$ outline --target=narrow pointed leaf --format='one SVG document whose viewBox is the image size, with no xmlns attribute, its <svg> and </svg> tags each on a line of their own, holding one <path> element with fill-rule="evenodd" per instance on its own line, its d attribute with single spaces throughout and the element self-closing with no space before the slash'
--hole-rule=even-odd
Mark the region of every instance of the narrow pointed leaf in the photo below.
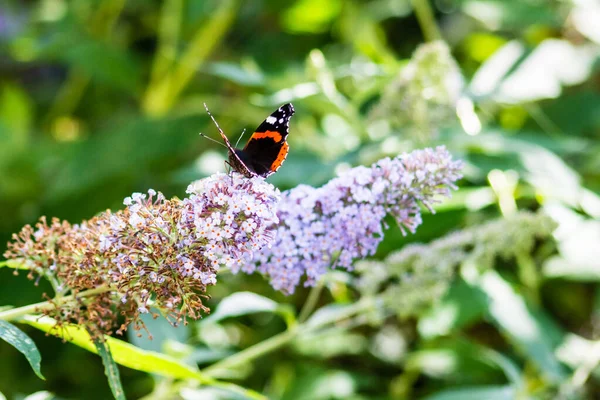
<svg viewBox="0 0 600 400">
<path fill-rule="evenodd" d="M 491 400 L 510 400 L 515 399 L 515 390 L 510 386 L 474 386 L 458 389 L 449 389 L 441 391 L 425 398 L 425 400 L 478 400 L 482 399 Z"/>
<path fill-rule="evenodd" d="M 122 385 L 118 368 L 113 358 L 108 345 L 107 342 L 95 337 L 93 341 L 97 351 L 101 358 L 105 369 L 105 374 L 107 377 L 109 385 L 115 399 L 118 400 L 126 400 L 125 394 Z"/>
<path fill-rule="evenodd" d="M 278 303 L 270 299 L 251 292 L 237 292 L 221 300 L 215 312 L 211 313 L 211 315 L 202 321 L 207 321 L 216 322 L 226 318 L 262 312 L 274 312 L 278 310 Z"/>
<path fill-rule="evenodd" d="M 0 337 L 19 351 L 26 357 L 36 375 L 42 379 L 45 379 L 41 372 L 41 356 L 37 347 L 31 338 L 17 327 L 6 321 L 0 319 Z"/>
<path fill-rule="evenodd" d="M 554 354 L 553 341 L 550 335 L 552 331 L 543 324 L 529 308 L 523 297 L 516 293 L 509 283 L 494 271 L 488 271 L 482 275 L 480 286 L 488 295 L 490 303 L 488 313 L 493 322 L 506 334 L 511 342 L 532 360 L 549 379 L 554 382 L 562 382 L 566 377 L 564 368 Z"/>
<path fill-rule="evenodd" d="M 174 358 L 160 353 L 141 349 L 121 340 L 110 337 L 105 337 L 106 343 L 109 348 L 115 363 L 140 371 L 181 379 L 193 379 L 203 384 L 224 389 L 234 393 L 241 394 L 248 398 L 265 400 L 264 396 L 252 390 L 230 383 L 221 382 L 209 377 L 197 370 L 196 366 L 192 366 Z M 76 325 L 63 325 L 60 329 L 56 329 L 56 321 L 48 317 L 25 316 L 23 322 L 43 331 L 56 336 L 94 353 L 99 353 L 89 334 L 84 328 Z"/>
<path fill-rule="evenodd" d="M 115 362 L 121 365 L 137 370 L 145 372 L 158 374 L 175 378 L 189 379 L 189 378 L 201 381 L 207 381 L 196 368 L 186 364 L 174 358 L 156 352 L 143 350 L 121 340 L 110 337 L 106 337 L 106 341 L 109 346 Z M 48 317 L 36 317 L 28 316 L 24 318 L 24 322 L 36 328 L 61 338 L 87 350 L 94 353 L 98 352 L 96 347 L 92 341 L 89 334 L 84 328 L 74 325 L 65 325 L 59 329 L 56 329 L 56 321 Z"/>
</svg>

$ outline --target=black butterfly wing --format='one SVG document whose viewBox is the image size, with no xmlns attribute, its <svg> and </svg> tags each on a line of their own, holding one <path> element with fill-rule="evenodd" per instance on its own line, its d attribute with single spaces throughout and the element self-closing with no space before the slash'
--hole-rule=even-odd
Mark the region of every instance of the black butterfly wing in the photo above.
<svg viewBox="0 0 600 400">
<path fill-rule="evenodd" d="M 245 161 L 254 172 L 259 175 L 265 177 L 277 171 L 287 156 L 289 149 L 286 139 L 289 132 L 289 122 L 295 111 L 291 102 L 280 107 L 262 122 L 252 135 L 243 150 Z"/>
</svg>

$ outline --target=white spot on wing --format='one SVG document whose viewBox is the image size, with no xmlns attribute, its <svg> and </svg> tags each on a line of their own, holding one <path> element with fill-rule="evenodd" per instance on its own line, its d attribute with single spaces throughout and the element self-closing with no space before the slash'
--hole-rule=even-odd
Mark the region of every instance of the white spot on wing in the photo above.
<svg viewBox="0 0 600 400">
<path fill-rule="evenodd" d="M 277 122 L 277 118 L 272 116 L 270 116 L 266 118 L 266 121 L 267 123 L 272 125 L 276 123 Z"/>
</svg>

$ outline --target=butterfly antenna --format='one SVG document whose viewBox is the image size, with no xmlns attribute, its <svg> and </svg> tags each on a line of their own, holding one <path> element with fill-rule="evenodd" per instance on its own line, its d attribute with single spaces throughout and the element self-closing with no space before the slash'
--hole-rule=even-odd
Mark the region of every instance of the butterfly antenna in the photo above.
<svg viewBox="0 0 600 400">
<path fill-rule="evenodd" d="M 206 103 L 203 103 L 206 110 L 209 116 L 210 117 L 217 128 L 219 132 L 222 136 L 226 136 L 225 135 L 223 131 L 220 127 L 216 120 L 211 113 Z"/>
<path fill-rule="evenodd" d="M 247 129 L 244 129 L 241 134 L 237 141 L 236 142 L 235 147 L 237 148 L 240 141 L 244 135 L 246 130 Z"/>
<path fill-rule="evenodd" d="M 201 136 L 212 140 L 223 145 L 231 151 L 233 151 L 233 150 L 227 137 L 224 133 L 222 129 L 220 127 L 218 123 L 209 110 L 207 104 L 203 103 L 206 110 L 209 116 L 215 125 L 218 130 L 219 133 L 223 139 L 225 143 L 221 143 L 213 139 L 209 138 L 201 133 Z"/>
<path fill-rule="evenodd" d="M 223 143 L 210 137 L 206 135 L 201 132 L 200 131 L 199 135 L 204 138 L 216 143 L 227 148 L 227 146 Z"/>
</svg>

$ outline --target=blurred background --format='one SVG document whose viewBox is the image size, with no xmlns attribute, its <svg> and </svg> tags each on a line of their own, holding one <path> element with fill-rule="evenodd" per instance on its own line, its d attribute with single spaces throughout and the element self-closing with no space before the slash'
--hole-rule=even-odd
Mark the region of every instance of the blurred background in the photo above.
<svg viewBox="0 0 600 400">
<path fill-rule="evenodd" d="M 536 241 L 526 255 L 530 268 L 523 274 L 523 260 L 501 262 L 497 269 L 515 291 L 483 294 L 521 310 L 501 317 L 484 301 L 476 301 L 460 277 L 448 278 L 449 296 L 416 315 L 295 344 L 239 372 L 235 382 L 278 399 L 371 399 L 404 398 L 457 399 L 514 398 L 502 388 L 508 372 L 518 377 L 524 398 L 560 398 L 557 389 L 585 364 L 579 398 L 600 398 L 598 365 L 600 252 L 600 4 L 595 0 L 320 0 L 275 1 L 207 0 L 203 1 L 83 0 L 3 1 L 0 9 L 0 254 L 13 232 L 47 214 L 76 223 L 108 208 L 119 209 L 125 196 L 152 188 L 182 198 L 188 183 L 224 169 L 225 149 L 198 136 L 199 132 L 219 138 L 203 107 L 204 101 L 233 142 L 243 130 L 251 131 L 279 105 L 292 101 L 296 110 L 288 140 L 291 151 L 283 167 L 268 180 L 283 190 L 300 184 L 319 185 L 346 169 L 414 149 L 443 144 L 466 163 L 460 190 L 433 215 L 427 215 L 417 234 L 404 237 L 393 221 L 376 257 L 380 260 L 412 242 L 428 243 L 460 229 L 475 229 L 492 220 L 517 214 L 517 210 L 544 211 L 558 225 L 554 235 Z M 45 390 L 63 399 L 105 399 L 111 397 L 99 357 L 24 327 L 40 348 L 45 382 L 34 376 L 22 354 L 0 342 L 0 392 L 12 400 Z M 155 340 L 131 339 L 136 345 L 173 354 L 185 354 L 202 366 L 283 330 L 282 319 L 262 313 L 203 327 L 194 324 L 174 331 L 163 325 L 151 327 Z M 306 300 L 307 288 L 287 297 L 274 291 L 261 276 L 225 276 L 211 290 L 211 305 L 240 290 L 251 291 L 299 309 Z M 164 379 L 121 367 L 127 398 L 147 397 L 157 387 L 169 387 L 169 394 L 152 398 L 231 398 L 231 394 L 181 390 Z M 50 288 L 0 268 L 0 305 L 20 306 L 40 301 Z M 346 303 L 356 297 L 342 277 L 328 281 L 321 303 Z M 450 304 L 459 305 L 447 330 L 424 330 L 423 323 L 435 324 Z M 483 354 L 493 354 L 498 365 L 491 365 Z"/>
</svg>

